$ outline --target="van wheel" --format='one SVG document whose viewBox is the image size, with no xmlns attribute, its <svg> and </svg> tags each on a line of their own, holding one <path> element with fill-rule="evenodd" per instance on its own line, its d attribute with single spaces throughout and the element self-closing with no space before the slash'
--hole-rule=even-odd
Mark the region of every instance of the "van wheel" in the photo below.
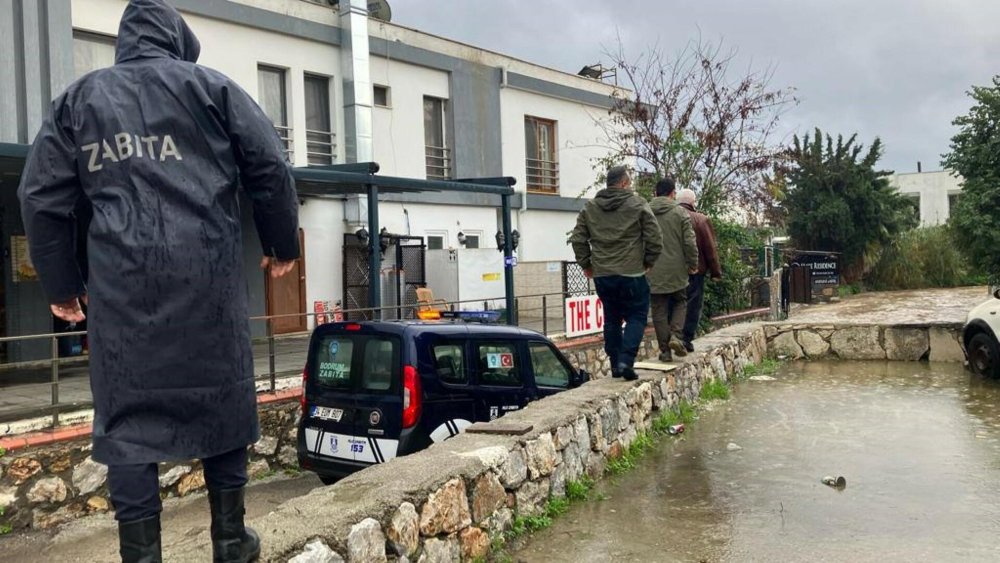
<svg viewBox="0 0 1000 563">
<path fill-rule="evenodd" d="M 319 478 L 322 483 L 327 486 L 331 485 L 341 480 L 337 477 L 325 476 L 320 475 Z"/>
<path fill-rule="evenodd" d="M 997 343 L 988 334 L 980 332 L 971 339 L 968 349 L 968 353 L 970 366 L 973 372 L 981 376 L 993 378 L 1000 378 L 1000 354 Z"/>
</svg>

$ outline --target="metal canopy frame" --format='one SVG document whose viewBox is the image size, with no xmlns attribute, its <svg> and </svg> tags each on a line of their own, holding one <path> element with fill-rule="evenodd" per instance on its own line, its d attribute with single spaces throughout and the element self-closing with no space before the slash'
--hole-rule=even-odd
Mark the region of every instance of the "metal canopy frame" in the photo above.
<svg viewBox="0 0 1000 563">
<path fill-rule="evenodd" d="M 507 324 L 515 324 L 511 208 L 511 197 L 515 192 L 513 187 L 517 181 L 511 177 L 499 177 L 446 180 L 419 179 L 378 175 L 379 165 L 373 162 L 313 166 L 293 168 L 293 175 L 296 180 L 297 191 L 300 196 L 325 198 L 342 198 L 349 195 L 366 195 L 368 203 L 369 257 L 369 306 L 376 309 L 381 307 L 381 289 L 378 283 L 380 264 L 379 246 L 380 230 L 378 202 L 380 193 L 462 192 L 487 194 L 499 196 L 501 201 L 505 287 L 505 300 Z M 18 174 L 22 171 L 30 146 L 21 144 L 0 143 L 0 174 Z"/>
</svg>

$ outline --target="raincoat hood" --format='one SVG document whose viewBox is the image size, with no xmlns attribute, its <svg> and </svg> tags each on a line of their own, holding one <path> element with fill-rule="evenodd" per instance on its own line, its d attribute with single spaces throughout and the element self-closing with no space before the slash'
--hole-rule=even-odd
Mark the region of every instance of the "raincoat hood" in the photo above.
<svg viewBox="0 0 1000 563">
<path fill-rule="evenodd" d="M 667 213 L 681 205 L 676 202 L 676 200 L 665 197 L 655 197 L 650 201 L 650 206 L 653 213 L 658 216 Z"/>
<path fill-rule="evenodd" d="M 595 196 L 594 201 L 603 211 L 613 211 L 619 208 L 626 202 L 630 200 L 634 195 L 634 191 L 618 188 L 607 188 L 599 191 Z"/>
<path fill-rule="evenodd" d="M 200 53 L 200 43 L 179 13 L 163 0 L 130 0 L 121 19 L 116 46 L 116 64 L 138 59 L 151 58 L 168 58 L 196 63 Z"/>
</svg>

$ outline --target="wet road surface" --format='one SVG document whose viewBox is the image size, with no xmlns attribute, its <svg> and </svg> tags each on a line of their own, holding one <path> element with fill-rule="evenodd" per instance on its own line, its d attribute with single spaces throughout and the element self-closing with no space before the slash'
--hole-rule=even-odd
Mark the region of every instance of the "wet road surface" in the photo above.
<svg viewBox="0 0 1000 563">
<path fill-rule="evenodd" d="M 119 561 L 117 527 L 111 514 L 83 518 L 53 531 L 37 531 L 14 534 L 0 538 L 0 561 L 5 563 L 74 562 L 95 563 Z M 263 516 L 288 499 L 306 494 L 322 485 L 314 473 L 304 473 L 293 478 L 276 477 L 252 483 L 248 488 L 246 499 L 247 519 Z M 210 517 L 207 496 L 203 493 L 180 499 L 165 500 L 161 521 L 164 546 L 208 529 L 210 524 Z M 211 561 L 211 553 L 207 553 L 204 561 Z"/>
<path fill-rule="evenodd" d="M 606 499 L 583 502 L 527 542 L 513 558 L 533 562 L 656 561 L 999 561 L 1000 549 L 1000 384 L 976 378 L 956 364 L 818 362 L 786 364 L 771 382 L 738 383 L 731 399 L 708 410 L 679 439 L 667 438 L 631 472 L 599 486 Z M 846 476 L 847 488 L 841 492 L 819 483 L 824 475 Z"/>
</svg>

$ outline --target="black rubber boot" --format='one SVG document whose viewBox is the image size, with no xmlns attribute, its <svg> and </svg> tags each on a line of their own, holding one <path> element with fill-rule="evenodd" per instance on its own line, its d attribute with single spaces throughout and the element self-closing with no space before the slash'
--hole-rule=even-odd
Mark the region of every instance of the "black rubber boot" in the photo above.
<svg viewBox="0 0 1000 563">
<path fill-rule="evenodd" d="M 161 549 L 160 516 L 156 515 L 145 519 L 128 522 L 119 522 L 119 532 L 120 554 L 123 563 L 162 563 Z"/>
<path fill-rule="evenodd" d="M 244 526 L 244 488 L 224 490 L 209 491 L 212 523 L 211 532 L 213 547 L 213 561 L 217 563 L 249 563 L 257 560 L 260 554 L 260 540 L 255 531 Z"/>
</svg>

